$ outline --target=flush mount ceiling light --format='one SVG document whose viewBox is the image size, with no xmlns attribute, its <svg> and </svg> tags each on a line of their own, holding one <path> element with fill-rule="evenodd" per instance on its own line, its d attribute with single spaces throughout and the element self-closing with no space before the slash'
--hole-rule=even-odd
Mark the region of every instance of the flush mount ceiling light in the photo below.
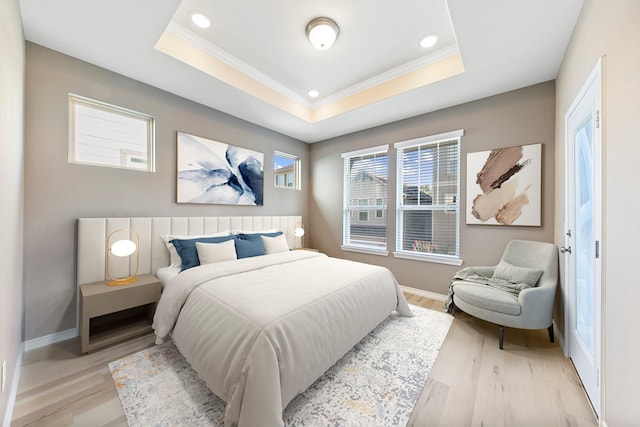
<svg viewBox="0 0 640 427">
<path fill-rule="evenodd" d="M 319 91 L 315 90 L 316 89 L 312 89 L 308 91 L 308 96 L 315 98 L 319 96 Z"/>
<path fill-rule="evenodd" d="M 308 39 L 315 48 L 319 50 L 324 50 L 328 49 L 333 45 L 339 34 L 339 29 L 336 23 L 331 19 L 324 17 L 318 17 L 309 22 L 306 28 L 306 34 Z"/>
<path fill-rule="evenodd" d="M 193 12 L 191 15 L 191 19 L 194 24 L 199 27 L 205 29 L 210 27 L 211 25 L 211 20 L 206 16 L 200 12 Z"/>
</svg>

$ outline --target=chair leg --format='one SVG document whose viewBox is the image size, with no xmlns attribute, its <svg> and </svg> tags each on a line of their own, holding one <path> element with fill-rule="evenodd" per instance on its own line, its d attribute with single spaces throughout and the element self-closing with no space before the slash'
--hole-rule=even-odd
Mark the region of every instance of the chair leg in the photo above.
<svg viewBox="0 0 640 427">
<path fill-rule="evenodd" d="M 504 332 L 504 327 L 505 326 L 499 325 L 499 349 L 502 350 L 503 350 Z"/>
<path fill-rule="evenodd" d="M 450 306 L 450 313 L 451 313 L 454 318 L 455 316 L 457 311 L 457 307 L 453 301 Z"/>
<path fill-rule="evenodd" d="M 548 327 L 548 331 L 551 344 L 552 343 L 554 343 L 554 331 L 553 324 L 552 324 Z"/>
</svg>

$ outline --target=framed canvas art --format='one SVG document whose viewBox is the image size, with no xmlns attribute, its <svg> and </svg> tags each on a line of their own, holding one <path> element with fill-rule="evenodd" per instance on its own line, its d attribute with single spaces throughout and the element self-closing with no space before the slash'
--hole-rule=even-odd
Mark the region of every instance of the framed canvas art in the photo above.
<svg viewBox="0 0 640 427">
<path fill-rule="evenodd" d="M 541 226 L 541 177 L 542 143 L 502 148 L 467 154 L 466 211 L 466 224 L 506 225 L 521 226 Z"/>
<path fill-rule="evenodd" d="M 178 132 L 177 137 L 177 203 L 186 203 L 219 204 L 238 205 L 263 205 L 264 173 L 263 169 L 264 157 L 262 153 L 186 133 Z"/>
</svg>

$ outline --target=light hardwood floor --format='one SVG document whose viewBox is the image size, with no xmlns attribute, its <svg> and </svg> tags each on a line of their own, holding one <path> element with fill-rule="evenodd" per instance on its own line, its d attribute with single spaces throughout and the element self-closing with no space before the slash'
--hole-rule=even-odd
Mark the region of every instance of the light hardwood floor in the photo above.
<svg viewBox="0 0 640 427">
<path fill-rule="evenodd" d="M 458 312 L 409 422 L 409 426 L 488 426 L 493 427 L 510 426 L 596 426 L 597 422 L 571 362 L 564 357 L 558 345 L 549 343 L 546 331 L 526 331 L 506 329 L 504 351 L 498 349 L 497 326 Z M 79 339 L 71 340 L 27 352 L 24 358 L 12 426 L 127 426 L 107 363 L 153 345 L 153 337 L 149 335 L 87 355 L 81 355 Z M 442 302 L 414 295 L 407 294 L 409 303 L 441 311 Z"/>
</svg>

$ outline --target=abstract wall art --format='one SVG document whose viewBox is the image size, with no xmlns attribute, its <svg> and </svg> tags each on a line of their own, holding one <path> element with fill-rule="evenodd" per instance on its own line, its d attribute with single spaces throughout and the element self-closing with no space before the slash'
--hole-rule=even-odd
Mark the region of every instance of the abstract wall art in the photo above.
<svg viewBox="0 0 640 427">
<path fill-rule="evenodd" d="M 240 205 L 263 205 L 264 175 L 263 167 L 264 157 L 262 153 L 220 142 L 184 133 L 178 131 L 177 138 L 177 203 L 186 203 L 219 204 Z"/>
<path fill-rule="evenodd" d="M 541 226 L 541 178 L 542 144 L 533 144 L 503 148 L 467 154 L 466 217 L 466 224 L 508 225 L 519 226 Z"/>
</svg>

